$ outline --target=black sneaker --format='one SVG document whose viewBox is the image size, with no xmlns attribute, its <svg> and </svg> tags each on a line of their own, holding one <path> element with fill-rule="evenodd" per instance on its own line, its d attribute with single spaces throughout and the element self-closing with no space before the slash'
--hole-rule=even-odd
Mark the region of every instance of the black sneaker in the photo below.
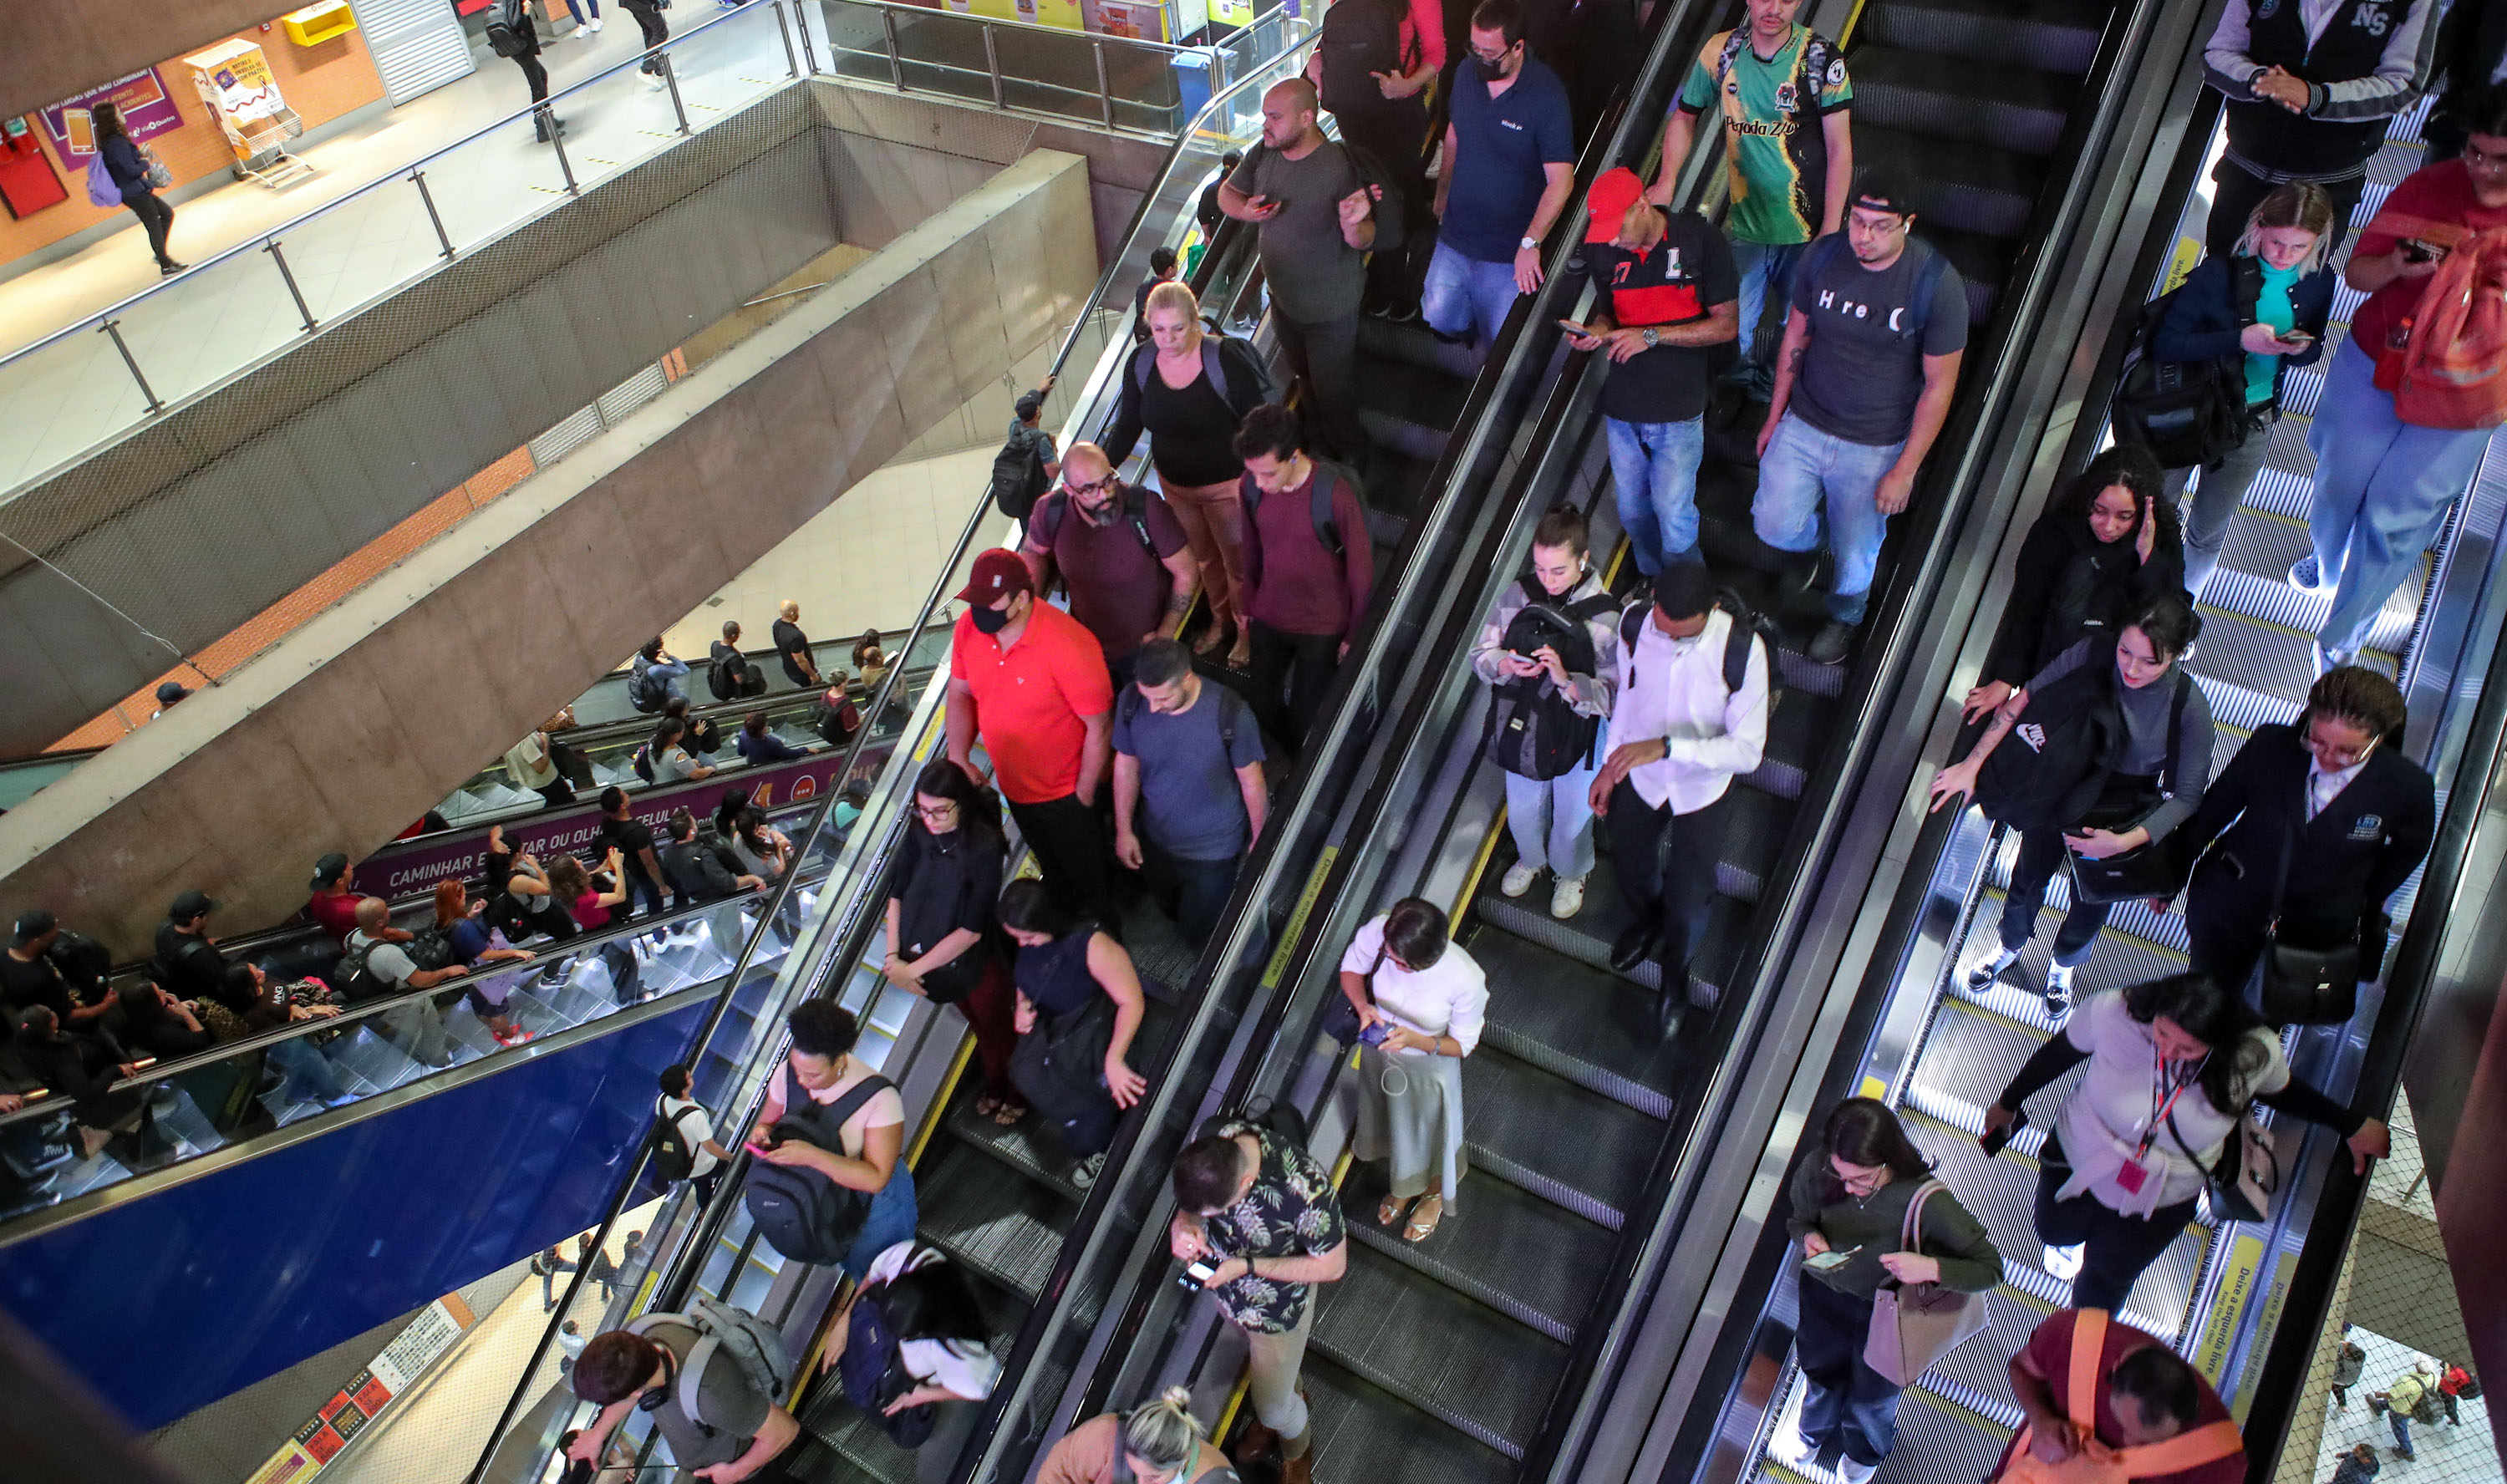
<svg viewBox="0 0 2507 1484">
<path fill-rule="evenodd" d="M 1107 1158 L 1106 1153 L 1099 1152 L 1080 1162 L 1071 1173 L 1072 1183 L 1082 1191 L 1090 1189 L 1101 1175 Z"/>
<path fill-rule="evenodd" d="M 1994 982 L 2019 959 L 2019 951 L 1998 947 L 1995 953 L 1973 967 L 1967 977 L 1967 986 L 1973 992 L 1982 992 Z"/>
<path fill-rule="evenodd" d="M 2050 1017 L 2059 1021 L 2068 1015 L 2073 1006 L 2073 993 L 2072 982 L 2076 967 L 2053 963 L 2049 968 L 2042 993 L 2046 1010 Z"/>
<path fill-rule="evenodd" d="M 1840 665 L 1846 657 L 1856 631 L 1856 627 L 1830 620 L 1824 624 L 1806 648 L 1807 658 L 1814 663 L 1827 666 Z"/>
</svg>

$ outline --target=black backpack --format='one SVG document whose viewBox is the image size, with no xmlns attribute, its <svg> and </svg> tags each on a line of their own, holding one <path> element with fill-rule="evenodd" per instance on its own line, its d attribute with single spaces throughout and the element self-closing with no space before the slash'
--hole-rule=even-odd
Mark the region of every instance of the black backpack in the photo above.
<svg viewBox="0 0 2507 1484">
<path fill-rule="evenodd" d="M 488 11 L 485 25 L 485 37 L 495 55 L 511 59 L 527 54 L 531 49 L 523 32 L 523 0 L 493 0 Z"/>
<path fill-rule="evenodd" d="M 1121 518 L 1130 526 L 1142 548 L 1153 561 L 1163 561 L 1146 525 L 1147 493 L 1137 485 L 1121 485 Z M 1051 496 L 1036 507 L 1030 538 L 1050 553 L 1070 505 L 1070 497 L 1066 492 Z"/>
<path fill-rule="evenodd" d="M 755 693 L 748 681 L 750 668 L 745 656 L 735 647 L 716 641 L 713 654 L 708 669 L 708 683 L 709 691 L 717 701 L 734 701 Z"/>
<path fill-rule="evenodd" d="M 452 965 L 456 959 L 448 929 L 430 924 L 418 930 L 411 941 L 402 947 L 418 969 L 422 971 L 441 969 Z"/>
<path fill-rule="evenodd" d="M 1337 525 L 1333 508 L 1335 491 L 1343 477 L 1336 466 L 1317 458 L 1314 475 L 1310 482 L 1310 520 L 1317 538 L 1338 560 L 1346 557 L 1346 541 Z M 1250 525 L 1258 511 L 1262 493 L 1250 473 L 1240 479 L 1240 497 L 1246 521 Z M 1348 483 L 1351 491 L 1363 510 L 1365 503 L 1362 488 L 1354 478 Z M 1360 533 L 1362 539 L 1370 539 L 1362 529 Z"/>
<path fill-rule="evenodd" d="M 396 992 L 394 987 L 385 982 L 370 968 L 369 960 L 372 953 L 382 944 L 380 940 L 369 940 L 364 946 L 350 949 L 343 956 L 334 971 L 336 987 L 345 1000 L 359 1002 L 380 998 Z"/>
<path fill-rule="evenodd" d="M 635 662 L 627 689 L 627 698 L 632 708 L 641 714 L 657 714 L 664 710 L 669 701 L 667 681 L 655 673 L 652 664 L 639 654 Z"/>
<path fill-rule="evenodd" d="M 1037 500 L 1051 486 L 1039 438 L 1024 431 L 1005 440 L 994 462 L 992 478 L 993 498 L 998 508 L 1011 520 L 1025 522 Z"/>
<path fill-rule="evenodd" d="M 1201 359 L 1205 374 L 1217 396 L 1240 420 L 1256 406 L 1278 399 L 1276 388 L 1259 357 L 1242 343 L 1213 332 L 1205 332 L 1201 340 Z M 1231 346 L 1246 350 L 1246 359 L 1255 373 L 1251 386 L 1231 389 L 1224 351 Z M 1134 393 L 1145 392 L 1157 354 L 1157 346 L 1148 344 L 1135 353 L 1131 371 Z"/>
<path fill-rule="evenodd" d="M 672 1115 L 664 1112 L 664 1100 L 657 1099 L 655 1106 L 656 1125 L 652 1164 L 657 1176 L 664 1181 L 673 1184 L 693 1177 L 697 1146 L 685 1134 L 681 1121 L 689 1114 L 700 1110 L 694 1103 Z"/>
<path fill-rule="evenodd" d="M 1383 111 L 1386 103 L 1373 74 L 1383 72 L 1401 73 L 1400 22 L 1403 18 L 1402 0 L 1336 0 L 1325 14 L 1317 49 L 1321 61 L 1320 96 L 1323 108 L 1337 115 Z"/>
<path fill-rule="evenodd" d="M 1483 744 L 1485 756 L 1512 775 L 1542 780 L 1558 778 L 1590 761 L 1599 741 L 1601 717 L 1583 715 L 1542 675 L 1496 681 Z M 1516 584 L 1526 601 L 1509 622 L 1502 641 L 1503 650 L 1527 657 L 1545 646 L 1554 648 L 1570 673 L 1592 674 L 1597 661 L 1588 621 L 1613 609 L 1617 600 L 1605 591 L 1560 607 L 1529 577 Z"/>
<path fill-rule="evenodd" d="M 845 1258 L 866 1216 L 873 1194 L 842 1186 L 818 1172 L 756 1161 L 749 1170 L 743 1194 L 756 1233 L 787 1260 L 831 1264 Z M 801 1089 L 786 1068 L 784 1115 L 773 1128 L 776 1140 L 794 1139 L 842 1153 L 841 1125 L 879 1092 L 893 1085 L 874 1074 L 830 1105 L 819 1105 Z M 899 1170 L 891 1177 L 911 1177 Z"/>
<path fill-rule="evenodd" d="M 2112 650 L 2101 660 L 2033 695 L 2020 722 L 1983 763 L 1976 786 L 1976 802 L 1990 820 L 2016 830 L 2117 825 L 2124 820 L 2095 818 L 2096 807 L 2126 739 L 2126 726 L 2114 691 Z M 2181 764 L 2177 751 L 2179 721 L 2194 682 L 2178 666 L 2168 727 L 2169 750 L 2159 780 L 2162 795 L 2174 789 Z"/>
<path fill-rule="evenodd" d="M 2115 438 L 2146 448 L 2163 468 L 2214 467 L 2248 435 L 2243 352 L 2208 361 L 2167 363 L 2156 354 L 2157 336 L 2182 286 L 2143 306 L 2120 374 L 2110 415 Z M 2240 330 L 2253 323 L 2262 284 L 2259 260 L 2241 255 L 2231 262 L 2232 293 Z"/>
<path fill-rule="evenodd" d="M 1768 699 L 1771 706 L 1781 690 L 1780 673 L 1776 661 L 1778 633 L 1771 620 L 1754 611 L 1733 591 L 1719 590 L 1714 606 L 1724 609 L 1734 620 L 1727 633 L 1723 663 L 1723 679 L 1727 692 L 1739 692 L 1746 679 L 1750 639 L 1755 638 L 1765 647 Z M 1619 633 L 1623 654 L 1630 657 L 1629 687 L 1635 683 L 1633 661 L 1642 626 L 1651 610 L 1651 603 L 1641 602 L 1629 605 L 1620 618 Z"/>
</svg>

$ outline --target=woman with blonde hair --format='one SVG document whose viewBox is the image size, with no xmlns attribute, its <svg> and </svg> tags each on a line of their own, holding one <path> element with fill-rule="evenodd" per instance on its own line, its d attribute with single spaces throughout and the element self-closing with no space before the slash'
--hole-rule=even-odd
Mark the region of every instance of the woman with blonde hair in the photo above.
<svg viewBox="0 0 2507 1484">
<path fill-rule="evenodd" d="M 1073 1428 L 1048 1453 L 1038 1472 L 1038 1484 L 1115 1484 L 1126 1476 L 1140 1484 L 1237 1484 L 1237 1474 L 1224 1454 L 1208 1440 L 1205 1426 L 1189 1411 L 1190 1394 L 1184 1387 L 1170 1387 L 1156 1399 L 1127 1413 L 1105 1413 Z"/>
<path fill-rule="evenodd" d="M 1243 512 L 1238 490 L 1244 465 L 1232 443 L 1245 415 L 1269 398 L 1268 372 L 1245 343 L 1205 330 L 1191 287 L 1174 280 L 1150 289 L 1144 313 L 1150 341 L 1135 352 L 1121 380 L 1119 410 L 1100 445 L 1109 464 L 1119 471 L 1144 429 L 1150 436 L 1149 457 L 1163 497 L 1183 529 L 1197 563 L 1214 621 L 1195 645 L 1197 653 L 1212 653 L 1234 633 L 1227 663 L 1240 670 L 1251 664 L 1250 627 L 1244 614 Z"/>
<path fill-rule="evenodd" d="M 2153 344 L 2155 357 L 2166 363 L 2228 362 L 2235 367 L 2245 397 L 2245 437 L 2215 465 L 2202 468 L 2185 523 L 2185 585 L 2197 599 L 2218 563 L 2229 524 L 2264 464 L 2279 412 L 2285 371 L 2319 360 L 2334 295 L 2335 275 L 2327 265 L 2334 224 L 2333 203 L 2322 186 L 2298 181 L 2273 189 L 2256 205 L 2230 259 L 2210 258 L 2195 269 L 2172 298 Z M 2168 494 L 2182 494 L 2190 469 L 2167 471 Z"/>
</svg>

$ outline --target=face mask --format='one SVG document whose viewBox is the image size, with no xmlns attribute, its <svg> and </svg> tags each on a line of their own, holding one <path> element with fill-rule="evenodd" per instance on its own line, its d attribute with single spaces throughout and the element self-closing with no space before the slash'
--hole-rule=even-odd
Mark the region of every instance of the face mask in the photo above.
<svg viewBox="0 0 2507 1484">
<path fill-rule="evenodd" d="M 1470 58 L 1476 77 L 1485 84 L 1503 80 L 1507 76 L 1504 60 L 1494 62 L 1474 55 Z"/>
<path fill-rule="evenodd" d="M 978 608 L 971 611 L 971 619 L 977 631 L 988 635 L 998 634 L 1006 628 L 1010 620 L 1010 615 L 1005 609 Z"/>
</svg>

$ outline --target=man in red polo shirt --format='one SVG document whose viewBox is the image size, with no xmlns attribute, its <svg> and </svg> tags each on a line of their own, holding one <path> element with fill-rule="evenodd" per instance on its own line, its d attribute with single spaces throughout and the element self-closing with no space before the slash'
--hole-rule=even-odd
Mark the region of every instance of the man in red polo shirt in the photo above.
<svg viewBox="0 0 2507 1484">
<path fill-rule="evenodd" d="M 2038 1464 L 2058 1464 L 2084 1451 L 2131 1451 L 2142 1466 L 2130 1470 L 2136 1484 L 2241 1484 L 2247 1474 L 2244 1453 L 2232 1414 L 2207 1380 L 2160 1340 L 2095 1310 L 2063 1310 L 2047 1317 L 2007 1365 L 2013 1395 L 2028 1418 L 1986 1481 L 2039 1477 L 2034 1467 L 2022 1465 L 2023 1452 Z M 2078 1378 L 2074 1370 L 2075 1344 L 2095 1344 L 2095 1359 L 2086 1356 Z M 2071 1395 L 2077 1379 L 2089 1395 Z"/>
<path fill-rule="evenodd" d="M 1046 881 L 1075 905 L 1093 907 L 1107 899 L 1108 884 L 1108 843 L 1094 802 L 1109 762 L 1112 687 L 1099 640 L 1073 617 L 1036 599 L 1029 567 L 1017 552 L 998 548 L 981 553 L 959 598 L 968 606 L 954 629 L 946 721 L 948 756 L 972 776 L 971 751 L 979 735 L 995 771 L 996 780 Z"/>
</svg>

